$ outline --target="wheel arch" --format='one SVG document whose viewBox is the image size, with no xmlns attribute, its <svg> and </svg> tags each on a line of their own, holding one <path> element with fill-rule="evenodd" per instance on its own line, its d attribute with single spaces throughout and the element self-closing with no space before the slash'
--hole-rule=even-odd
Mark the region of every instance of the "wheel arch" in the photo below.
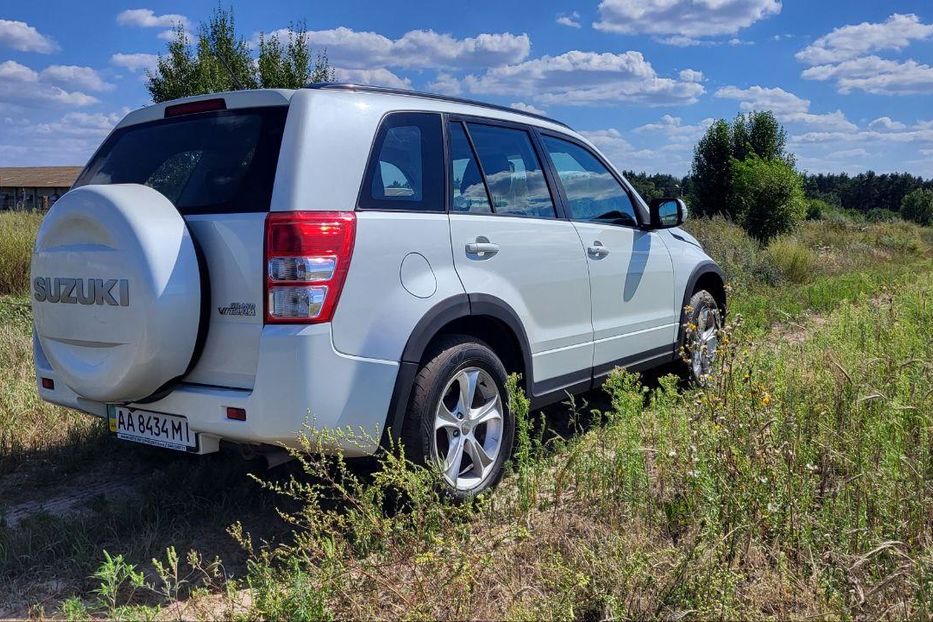
<svg viewBox="0 0 933 622">
<path fill-rule="evenodd" d="M 678 349 L 683 345 L 684 335 L 684 309 L 688 304 L 694 293 L 700 290 L 709 291 L 719 306 L 724 320 L 727 311 L 726 280 L 722 271 L 715 262 L 708 260 L 696 265 L 687 280 L 680 310 L 680 326 L 678 330 Z"/>
<path fill-rule="evenodd" d="M 508 303 L 494 296 L 483 294 L 460 294 L 441 301 L 429 310 L 414 327 L 401 356 L 399 370 L 390 404 L 382 437 L 383 447 L 388 446 L 390 438 L 396 440 L 400 437 L 414 379 L 426 356 L 431 355 L 431 347 L 438 338 L 453 334 L 464 334 L 473 336 L 489 345 L 500 359 L 508 372 L 521 374 L 525 391 L 530 395 L 533 380 L 531 352 L 526 333 L 518 315 Z"/>
</svg>

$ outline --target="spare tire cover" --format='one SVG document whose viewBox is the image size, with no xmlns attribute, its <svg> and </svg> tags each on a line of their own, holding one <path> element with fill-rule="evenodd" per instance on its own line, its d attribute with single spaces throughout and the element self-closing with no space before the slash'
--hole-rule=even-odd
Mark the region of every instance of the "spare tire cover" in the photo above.
<svg viewBox="0 0 933 622">
<path fill-rule="evenodd" d="M 157 191 L 138 184 L 88 185 L 69 191 L 53 205 L 39 229 L 31 266 L 32 302 L 35 331 L 43 351 L 59 379 L 80 396 L 100 402 L 129 402 L 143 399 L 188 371 L 198 338 L 202 294 L 197 253 L 185 221 L 170 201 Z"/>
</svg>

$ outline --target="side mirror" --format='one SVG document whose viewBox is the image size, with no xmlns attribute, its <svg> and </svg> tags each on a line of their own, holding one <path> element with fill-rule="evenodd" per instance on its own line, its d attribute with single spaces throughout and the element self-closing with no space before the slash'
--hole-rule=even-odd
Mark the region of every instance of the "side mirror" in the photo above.
<svg viewBox="0 0 933 622">
<path fill-rule="evenodd" d="M 680 226 L 687 219 L 688 211 L 685 202 L 679 198 L 658 198 L 651 201 L 649 205 L 650 211 L 651 227 L 658 229 L 668 228 Z"/>
</svg>

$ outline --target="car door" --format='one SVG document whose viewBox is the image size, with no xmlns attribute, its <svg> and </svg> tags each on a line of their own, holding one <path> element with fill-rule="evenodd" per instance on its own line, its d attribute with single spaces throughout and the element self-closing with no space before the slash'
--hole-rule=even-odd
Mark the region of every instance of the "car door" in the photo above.
<svg viewBox="0 0 933 622">
<path fill-rule="evenodd" d="M 542 134 L 541 141 L 559 180 L 564 205 L 585 246 L 590 275 L 594 345 L 593 367 L 596 377 L 609 372 L 615 365 L 632 365 L 671 355 L 677 334 L 678 316 L 674 293 L 672 262 L 668 251 L 658 234 L 639 227 L 639 214 L 629 191 L 598 156 L 580 142 L 550 134 Z"/>
<path fill-rule="evenodd" d="M 531 132 L 527 128 L 484 121 L 451 119 L 448 126 L 450 162 L 450 224 L 455 268 L 471 300 L 485 298 L 502 302 L 512 308 L 524 327 L 531 352 L 534 395 L 589 382 L 593 351 L 589 282 L 585 254 L 573 224 L 557 217 L 555 194 L 547 181 Z"/>
</svg>

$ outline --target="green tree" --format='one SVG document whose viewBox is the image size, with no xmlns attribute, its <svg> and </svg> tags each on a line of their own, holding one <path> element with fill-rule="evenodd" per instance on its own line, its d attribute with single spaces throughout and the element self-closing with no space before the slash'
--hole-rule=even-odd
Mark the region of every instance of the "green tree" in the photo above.
<svg viewBox="0 0 933 622">
<path fill-rule="evenodd" d="M 154 101 L 161 102 L 182 97 L 216 92 L 257 88 L 299 88 L 309 83 L 334 80 L 334 73 L 324 52 L 313 55 L 307 40 L 305 23 L 289 26 L 286 42 L 282 42 L 277 35 L 260 35 L 258 55 L 255 59 L 246 40 L 237 34 L 233 10 L 217 7 L 207 22 L 200 24 L 196 41 L 192 42 L 182 26 L 178 26 L 164 56 L 160 56 L 155 70 L 147 72 L 147 87 Z"/>
<path fill-rule="evenodd" d="M 732 160 L 733 177 L 732 200 L 738 220 L 750 235 L 762 241 L 766 241 L 790 230 L 805 216 L 807 207 L 804 196 L 802 180 L 790 164 L 782 159 L 763 159 L 754 155 L 743 161 Z"/>
<path fill-rule="evenodd" d="M 310 83 L 334 81 L 336 77 L 325 52 L 318 53 L 312 64 L 312 52 L 306 38 L 307 29 L 304 22 L 289 25 L 287 40 L 284 45 L 275 34 L 268 37 L 260 33 L 259 44 L 258 69 L 260 86 L 264 88 L 300 88 Z"/>
<path fill-rule="evenodd" d="M 794 166 L 794 157 L 786 152 L 786 132 L 770 110 L 751 113 L 745 121 L 750 150 L 761 159 L 766 160 L 782 159 L 787 161 L 789 165 Z"/>
<path fill-rule="evenodd" d="M 731 124 L 722 119 L 712 124 L 695 148 L 692 170 L 691 199 L 691 209 L 701 215 L 723 214 L 738 221 L 740 206 L 734 202 L 733 161 L 742 162 L 752 158 L 768 161 L 781 161 L 794 168 L 794 156 L 786 151 L 786 132 L 770 111 L 739 113 Z"/>
<path fill-rule="evenodd" d="M 905 219 L 926 226 L 933 224 L 933 190 L 929 190 L 924 188 L 917 188 L 908 194 L 903 198 L 900 210 L 901 216 Z"/>
<path fill-rule="evenodd" d="M 731 189 L 732 134 L 729 124 L 724 120 L 719 120 L 712 125 L 701 139 L 695 149 L 691 174 L 693 178 L 693 195 L 690 206 L 700 215 L 729 214 L 728 201 Z"/>
</svg>

